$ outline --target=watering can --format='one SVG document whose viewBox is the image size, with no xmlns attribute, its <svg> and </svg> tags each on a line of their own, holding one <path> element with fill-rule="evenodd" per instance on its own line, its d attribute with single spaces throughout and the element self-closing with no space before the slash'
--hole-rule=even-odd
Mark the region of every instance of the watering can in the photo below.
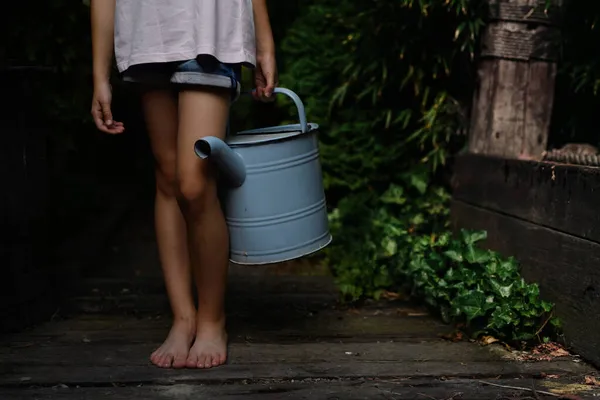
<svg viewBox="0 0 600 400">
<path fill-rule="evenodd" d="M 195 152 L 198 157 L 210 160 L 219 169 L 219 176 L 224 178 L 221 201 L 230 237 L 230 261 L 237 264 L 258 265 L 288 261 L 314 253 L 326 247 L 332 240 L 329 230 L 317 137 L 318 125 L 307 121 L 302 101 L 293 91 L 283 88 L 276 88 L 273 92 L 289 96 L 296 105 L 300 123 L 242 131 L 227 137 L 225 141 L 211 136 L 200 139 L 195 143 Z"/>
</svg>

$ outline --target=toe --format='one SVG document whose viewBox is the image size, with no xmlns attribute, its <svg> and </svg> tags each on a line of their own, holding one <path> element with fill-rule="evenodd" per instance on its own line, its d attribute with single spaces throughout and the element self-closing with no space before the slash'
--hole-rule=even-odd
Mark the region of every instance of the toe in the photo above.
<svg viewBox="0 0 600 400">
<path fill-rule="evenodd" d="M 162 366 L 162 365 L 164 362 L 164 355 L 160 354 L 158 354 L 153 357 L 152 362 L 157 366 Z"/>
<path fill-rule="evenodd" d="M 219 358 L 221 358 L 217 355 L 216 355 L 212 357 L 212 366 L 215 367 L 219 365 L 220 365 Z"/>
<path fill-rule="evenodd" d="M 173 356 L 169 354 L 165 356 L 162 361 L 162 365 L 160 365 L 164 368 L 169 368 L 172 366 L 173 360 Z"/>
<path fill-rule="evenodd" d="M 187 355 L 181 354 L 180 354 L 176 356 L 175 357 L 173 361 L 173 367 L 176 368 L 183 368 L 186 366 L 187 362 Z"/>
<path fill-rule="evenodd" d="M 151 361 L 155 364 L 159 363 L 160 359 L 162 355 L 160 348 L 159 348 L 152 353 L 150 357 Z"/>
<path fill-rule="evenodd" d="M 208 355 L 205 359 L 205 367 L 207 368 L 211 368 L 213 365 L 213 360 L 212 356 Z"/>
<path fill-rule="evenodd" d="M 197 367 L 200 368 L 205 368 L 206 362 L 206 356 L 204 355 L 200 355 L 198 358 Z"/>
<path fill-rule="evenodd" d="M 197 368 L 198 362 L 197 356 L 194 354 L 189 354 L 189 355 L 186 361 L 186 367 L 189 368 Z"/>
</svg>

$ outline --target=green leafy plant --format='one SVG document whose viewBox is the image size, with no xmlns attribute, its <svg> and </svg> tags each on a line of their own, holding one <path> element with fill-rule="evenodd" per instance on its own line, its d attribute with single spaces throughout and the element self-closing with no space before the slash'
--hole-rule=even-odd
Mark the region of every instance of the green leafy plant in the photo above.
<svg viewBox="0 0 600 400">
<path fill-rule="evenodd" d="M 416 235 L 444 229 L 448 226 L 448 210 L 447 203 L 450 197 L 442 187 L 429 187 L 427 170 L 423 168 L 420 174 L 414 172 L 405 174 L 401 182 L 391 185 L 381 196 L 373 191 L 366 191 L 344 198 L 330 214 L 330 226 L 335 239 L 326 252 L 327 262 L 331 267 L 342 293 L 346 299 L 354 300 L 364 297 L 378 297 L 384 289 L 396 286 L 405 279 L 398 265 L 410 261 L 412 241 Z"/>
<path fill-rule="evenodd" d="M 454 238 L 448 229 L 448 194 L 443 188 L 427 185 L 427 175 L 406 174 L 401 185 L 393 185 L 379 198 L 367 193 L 347 198 L 339 202 L 339 207 L 331 213 L 331 228 L 336 239 L 327 253 L 327 260 L 335 275 L 340 289 L 347 299 L 352 300 L 367 296 L 377 298 L 384 289 L 406 290 L 439 313 L 446 322 L 463 323 L 472 336 L 492 335 L 509 342 L 542 340 L 555 334 L 561 323 L 553 314 L 553 304 L 541 300 L 538 285 L 526 283 L 520 275 L 518 264 L 514 259 L 501 257 L 498 253 L 478 247 L 478 243 L 486 237 L 486 233 L 463 231 Z"/>
<path fill-rule="evenodd" d="M 377 1 L 373 0 L 341 1 L 324 0 L 308 4 L 288 31 L 282 46 L 285 59 L 281 83 L 299 92 L 305 101 L 308 115 L 323 128 L 320 134 L 323 166 L 328 199 L 332 207 L 330 222 L 335 240 L 326 251 L 326 259 L 346 300 L 380 296 L 383 291 L 407 289 L 440 312 L 444 319 L 465 322 L 473 334 L 489 333 L 506 340 L 528 340 L 544 336 L 559 324 L 552 314 L 552 305 L 540 300 L 538 287 L 522 281 L 516 261 L 477 247 L 483 233 L 465 233 L 454 239 L 449 232 L 449 193 L 444 176 L 447 160 L 463 146 L 462 131 L 467 120 L 474 81 L 474 60 L 486 13 L 485 2 L 474 0 Z"/>
<path fill-rule="evenodd" d="M 461 141 L 454 134 L 466 121 L 464 108 L 458 100 L 471 97 L 471 64 L 476 47 L 478 35 L 483 25 L 481 17 L 483 7 L 480 1 L 375 1 L 371 0 L 347 1 L 324 0 L 309 5 L 289 30 L 282 45 L 282 51 L 286 61 L 281 79 L 282 84 L 293 88 L 305 99 L 308 114 L 323 126 L 321 141 L 326 187 L 338 196 L 371 188 L 382 191 L 388 183 L 397 181 L 405 171 L 422 163 L 433 170 L 445 164 L 454 141 Z"/>
<path fill-rule="evenodd" d="M 420 295 L 428 304 L 439 310 L 444 319 L 465 322 L 474 336 L 482 334 L 491 334 L 505 340 L 516 341 L 543 340 L 545 333 L 553 334 L 560 325 L 559 321 L 553 314 L 553 304 L 540 299 L 539 287 L 535 284 L 528 284 L 520 275 L 518 264 L 514 258 L 503 258 L 498 253 L 478 247 L 477 243 L 486 238 L 486 232 L 471 232 L 462 230 L 458 237 L 454 238 L 447 232 L 437 236 L 422 236 L 414 242 L 411 260 L 404 267 L 403 271 L 413 284 L 413 292 Z"/>
</svg>

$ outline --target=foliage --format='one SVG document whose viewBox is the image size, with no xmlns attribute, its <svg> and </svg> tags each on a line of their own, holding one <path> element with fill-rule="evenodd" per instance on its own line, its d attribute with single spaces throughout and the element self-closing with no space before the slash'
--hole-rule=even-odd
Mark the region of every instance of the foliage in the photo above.
<svg viewBox="0 0 600 400">
<path fill-rule="evenodd" d="M 479 30 L 483 24 L 477 14 L 479 6 L 465 7 L 463 1 L 384 1 L 362 0 L 353 2 L 324 0 L 309 6 L 288 32 L 282 47 L 287 61 L 281 81 L 298 91 L 305 98 L 309 115 L 325 126 L 321 136 L 326 185 L 330 189 L 354 192 L 373 185 L 382 186 L 398 179 L 398 175 L 416 164 L 425 163 L 434 169 L 446 162 L 448 145 L 464 116 L 456 97 L 469 96 L 470 79 L 468 73 Z M 468 74 L 451 77 L 452 70 L 462 69 Z"/>
<path fill-rule="evenodd" d="M 339 1 L 321 0 L 307 6 L 288 32 L 282 47 L 286 60 L 281 82 L 302 94 L 310 118 L 322 126 L 321 139 L 322 159 L 328 198 L 333 207 L 330 220 L 334 241 L 326 251 L 326 258 L 334 273 L 342 293 L 350 300 L 377 296 L 385 289 L 397 290 L 404 284 L 449 319 L 463 320 L 476 332 L 486 332 L 511 340 L 526 340 L 538 336 L 544 327 L 553 327 L 559 323 L 549 315 L 553 306 L 540 300 L 538 287 L 524 282 L 514 261 L 476 247 L 476 242 L 483 237 L 481 233 L 465 233 L 453 240 L 448 230 L 448 193 L 441 175 L 448 160 L 462 145 L 462 137 L 458 134 L 464 127 L 474 82 L 473 63 L 486 9 L 480 0 L 400 0 L 396 1 L 374 0 Z"/>
<path fill-rule="evenodd" d="M 322 0 L 307 7 L 288 32 L 282 47 L 287 60 L 281 82 L 301 93 L 305 101 L 308 114 L 322 126 L 321 139 L 323 169 L 330 202 L 336 208 L 333 212 L 341 226 L 336 235 L 337 244 L 328 249 L 328 256 L 342 288 L 354 298 L 371 294 L 393 281 L 382 279 L 390 273 L 377 264 L 376 249 L 364 249 L 365 254 L 347 253 L 352 243 L 362 243 L 375 227 L 368 222 L 372 215 L 390 213 L 382 197 L 389 187 L 403 187 L 402 182 L 421 182 L 422 190 L 413 191 L 406 206 L 418 208 L 427 203 L 444 208 L 443 196 L 428 199 L 428 188 L 438 168 L 444 164 L 457 138 L 454 133 L 462 127 L 465 115 L 459 101 L 470 97 L 472 61 L 479 33 L 483 24 L 480 16 L 483 12 L 480 2 L 459 0 L 389 1 L 362 0 L 346 1 Z M 410 247 L 407 242 L 399 247 Z"/>
<path fill-rule="evenodd" d="M 405 173 L 401 182 L 392 185 L 381 195 L 371 191 L 362 192 L 342 199 L 337 207 L 330 215 L 330 226 L 334 239 L 327 252 L 329 264 L 334 268 L 341 291 L 348 299 L 357 299 L 363 297 L 379 297 L 382 290 L 392 287 L 403 281 L 401 267 L 410 260 L 412 241 L 415 236 L 446 229 L 448 221 L 448 204 L 449 196 L 442 187 L 427 187 L 427 171 L 423 169 L 420 175 L 416 173 Z"/>
<path fill-rule="evenodd" d="M 384 288 L 398 288 L 401 281 L 406 285 L 405 289 L 434 309 L 448 322 L 464 322 L 474 337 L 483 334 L 493 335 L 508 341 L 525 341 L 544 338 L 554 333 L 560 321 L 552 315 L 553 305 L 539 299 L 539 287 L 535 284 L 527 284 L 520 275 L 518 266 L 513 258 L 503 259 L 497 253 L 479 248 L 476 244 L 487 236 L 484 232 L 463 232 L 454 239 L 447 230 L 449 195 L 440 187 L 428 187 L 424 176 L 406 174 L 401 185 L 392 184 L 380 199 L 366 192 L 344 199 L 331 215 L 331 228 L 336 239 L 329 250 L 329 263 L 336 268 L 341 291 L 351 298 L 368 296 L 377 298 Z M 353 209 L 355 214 L 341 214 L 340 209 Z M 377 203 L 383 203 L 386 207 L 377 207 Z"/>
<path fill-rule="evenodd" d="M 475 336 L 485 333 L 513 341 L 528 341 L 535 338 L 540 339 L 541 332 L 555 333 L 554 329 L 560 326 L 559 320 L 552 315 L 553 304 L 540 300 L 539 287 L 535 284 L 527 284 L 520 274 L 517 263 L 513 258 L 505 259 L 490 250 L 484 250 L 476 246 L 478 241 L 485 239 L 487 233 L 461 231 L 461 235 L 453 240 L 448 232 L 440 235 L 423 235 L 413 239 L 412 255 L 405 273 L 413 284 L 413 291 L 418 294 L 430 305 L 439 309 L 445 319 L 458 319 L 466 322 Z"/>
</svg>

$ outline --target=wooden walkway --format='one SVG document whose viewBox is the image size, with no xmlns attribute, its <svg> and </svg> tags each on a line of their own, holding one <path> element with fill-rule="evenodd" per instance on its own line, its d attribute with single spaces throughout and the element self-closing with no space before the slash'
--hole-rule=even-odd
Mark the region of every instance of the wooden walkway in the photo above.
<svg viewBox="0 0 600 400">
<path fill-rule="evenodd" d="M 367 304 L 356 310 L 336 305 L 336 293 L 331 278 L 318 268 L 298 263 L 260 268 L 232 268 L 228 302 L 231 345 L 228 364 L 213 370 L 165 370 L 154 367 L 148 361 L 149 354 L 164 339 L 169 327 L 168 307 L 160 279 L 149 215 L 143 213 L 142 217 L 133 218 L 113 241 L 109 256 L 100 263 L 101 268 L 92 268 L 77 297 L 51 321 L 36 328 L 0 339 L 0 400 L 18 400 L 191 399 L 318 399 L 336 400 L 381 399 L 534 399 L 559 398 L 561 393 L 582 398 L 600 396 L 600 387 L 586 384 L 597 372 L 577 358 L 569 356 L 548 361 L 518 362 L 516 355 L 497 345 L 484 346 L 466 341 L 453 342 L 442 339 L 451 329 L 418 307 L 402 301 Z"/>
</svg>

